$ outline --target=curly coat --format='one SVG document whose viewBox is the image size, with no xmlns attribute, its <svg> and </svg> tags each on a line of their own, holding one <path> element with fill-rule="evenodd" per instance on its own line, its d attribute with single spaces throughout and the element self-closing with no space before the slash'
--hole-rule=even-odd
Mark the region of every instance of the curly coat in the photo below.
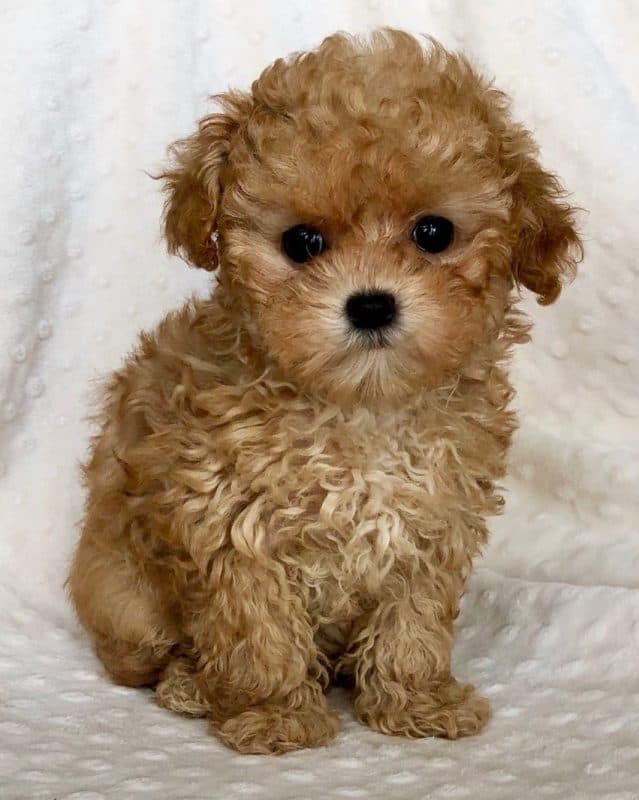
<svg viewBox="0 0 639 800">
<path fill-rule="evenodd" d="M 160 704 L 187 714 L 208 715 L 216 735 L 241 752 L 270 753 L 326 743 L 338 732 L 339 718 L 327 705 L 324 690 L 340 674 L 353 681 L 358 718 L 383 734 L 456 737 L 480 731 L 489 716 L 487 703 L 450 674 L 453 627 L 472 561 L 488 538 L 485 519 L 503 506 L 494 482 L 505 474 L 505 457 L 515 425 L 506 365 L 513 344 L 527 340 L 527 324 L 515 307 L 520 284 L 535 292 L 543 304 L 553 303 L 581 253 L 573 213 L 556 178 L 541 167 L 531 135 L 511 119 L 507 99 L 458 55 L 395 30 L 382 30 L 363 40 L 338 33 L 314 51 L 274 62 L 246 93 L 228 92 L 191 137 L 174 145 L 172 165 L 163 175 L 167 192 L 165 230 L 169 248 L 200 268 L 220 268 L 216 292 L 168 316 L 109 382 L 93 451 L 85 469 L 88 497 L 82 534 L 69 579 L 72 600 L 111 678 L 128 686 L 154 685 Z M 345 297 L 378 286 L 397 297 L 401 320 L 384 347 L 370 348 L 349 329 L 343 314 Z M 302 222 L 321 229 L 330 247 L 307 266 L 292 264 L 281 251 L 281 232 Z M 435 256 L 417 249 L 409 234 L 414 221 L 426 213 L 444 215 L 455 224 L 455 240 L 449 249 Z"/>
</svg>

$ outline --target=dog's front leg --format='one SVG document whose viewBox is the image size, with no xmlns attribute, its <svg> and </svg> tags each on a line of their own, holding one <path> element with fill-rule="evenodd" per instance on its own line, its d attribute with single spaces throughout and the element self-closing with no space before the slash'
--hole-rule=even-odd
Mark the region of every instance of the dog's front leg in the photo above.
<svg viewBox="0 0 639 800">
<path fill-rule="evenodd" d="M 483 728 L 489 717 L 489 704 L 476 694 L 472 686 L 458 683 L 451 675 L 450 664 L 452 645 L 452 614 L 442 614 L 442 604 L 433 601 L 427 589 L 413 592 L 408 588 L 406 596 L 387 600 L 378 606 L 365 621 L 351 645 L 350 653 L 354 661 L 357 695 L 355 705 L 359 719 L 382 733 L 412 737 L 441 736 L 452 738 L 475 734 Z"/>
<path fill-rule="evenodd" d="M 311 626 L 301 598 L 293 591 L 279 565 L 262 563 L 233 551 L 219 558 L 213 569 L 210 600 L 193 614 L 190 633 L 199 656 L 198 666 L 199 680 L 207 696 L 213 731 L 229 746 L 246 753 L 279 753 L 294 749 L 325 744 L 338 732 L 338 715 L 328 709 L 322 686 L 325 673 L 319 663 Z"/>
</svg>

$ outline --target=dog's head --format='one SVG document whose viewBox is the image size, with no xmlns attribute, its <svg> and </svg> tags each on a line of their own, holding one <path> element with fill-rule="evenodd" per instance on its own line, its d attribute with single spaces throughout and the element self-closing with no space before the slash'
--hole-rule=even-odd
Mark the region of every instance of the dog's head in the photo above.
<svg viewBox="0 0 639 800">
<path fill-rule="evenodd" d="M 251 94 L 231 93 L 219 98 L 222 110 L 202 120 L 197 133 L 173 147 L 174 163 L 164 176 L 168 193 L 164 225 L 170 249 L 197 266 L 212 270 L 220 262 L 225 282 L 238 296 L 252 335 L 290 378 L 308 390 L 334 397 L 356 398 L 400 397 L 420 387 L 437 386 L 454 376 L 487 340 L 498 335 L 514 286 L 524 285 L 548 305 L 559 296 L 563 278 L 572 272 L 581 247 L 569 205 L 556 178 L 539 165 L 531 134 L 511 120 L 506 97 L 473 70 L 466 60 L 431 42 L 426 49 L 409 34 L 385 29 L 364 42 L 339 34 L 326 39 L 317 51 L 274 62 L 253 85 Z"/>
</svg>

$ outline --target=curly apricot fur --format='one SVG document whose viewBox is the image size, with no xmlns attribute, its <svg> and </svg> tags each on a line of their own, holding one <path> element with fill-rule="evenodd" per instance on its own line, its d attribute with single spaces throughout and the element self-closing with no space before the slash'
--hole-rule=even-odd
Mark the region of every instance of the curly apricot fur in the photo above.
<svg viewBox="0 0 639 800">
<path fill-rule="evenodd" d="M 485 519 L 503 506 L 497 487 L 515 424 L 506 365 L 513 344 L 527 340 L 527 325 L 516 309 L 518 283 L 552 303 L 581 252 L 571 210 L 556 179 L 539 165 L 531 136 L 511 119 L 506 98 L 459 56 L 398 31 L 382 30 L 363 41 L 339 33 L 313 51 L 273 63 L 246 93 L 230 93 L 190 138 L 176 144 L 164 177 L 167 196 L 165 227 L 169 248 L 204 269 L 220 265 L 217 291 L 168 316 L 110 380 L 85 478 L 89 492 L 82 534 L 69 579 L 71 596 L 107 670 L 115 680 L 130 685 L 156 685 L 160 704 L 190 715 L 208 714 L 213 732 L 241 752 L 268 753 L 327 743 L 338 730 L 338 718 L 328 707 L 323 690 L 341 672 L 354 681 L 356 712 L 363 721 L 384 734 L 455 737 L 478 732 L 488 719 L 488 705 L 450 675 L 453 624 L 472 564 L 487 539 Z M 373 288 L 394 293 L 401 315 L 382 346 L 373 347 L 348 327 L 343 308 L 350 293 Z M 322 229 L 328 249 L 305 267 L 290 263 L 279 248 L 282 231 L 304 221 Z M 425 213 L 444 215 L 455 224 L 455 241 L 436 257 L 417 250 L 409 235 L 415 220 Z"/>
</svg>

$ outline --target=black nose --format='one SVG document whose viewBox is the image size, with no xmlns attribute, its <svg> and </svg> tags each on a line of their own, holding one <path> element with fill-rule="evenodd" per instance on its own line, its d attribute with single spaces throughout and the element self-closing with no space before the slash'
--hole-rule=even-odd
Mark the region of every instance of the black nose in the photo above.
<svg viewBox="0 0 639 800">
<path fill-rule="evenodd" d="M 371 292 L 369 293 L 360 293 L 350 296 L 346 304 L 346 314 L 354 327 L 361 330 L 374 330 L 391 325 L 397 315 L 396 303 L 393 295 L 385 292 Z"/>
</svg>

